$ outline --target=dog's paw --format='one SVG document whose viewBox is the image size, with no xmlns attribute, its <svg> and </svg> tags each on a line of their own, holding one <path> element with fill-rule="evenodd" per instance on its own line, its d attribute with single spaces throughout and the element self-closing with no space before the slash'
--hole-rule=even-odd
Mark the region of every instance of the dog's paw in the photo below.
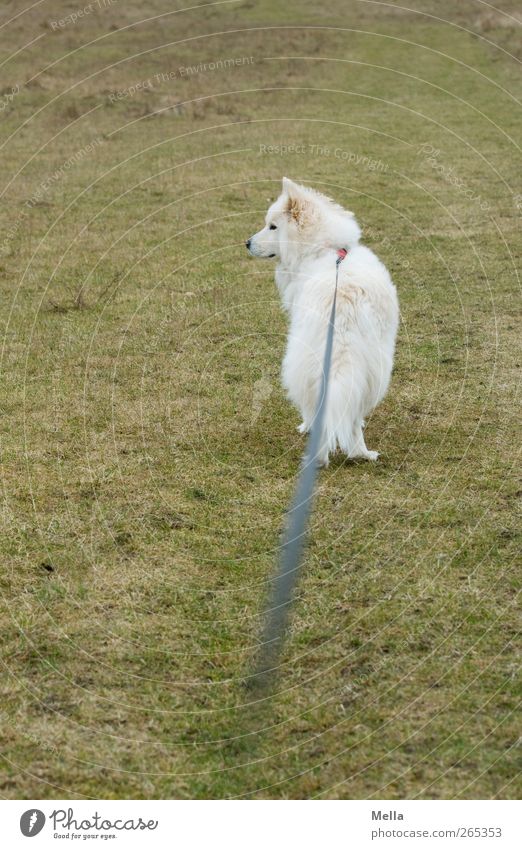
<svg viewBox="0 0 522 849">
<path fill-rule="evenodd" d="M 301 434 L 305 434 L 307 433 L 309 429 L 303 421 L 297 428 L 297 431 Z"/>
<path fill-rule="evenodd" d="M 373 462 L 377 461 L 379 456 L 379 452 L 371 450 L 364 448 L 353 451 L 348 455 L 350 459 L 359 460 L 365 460 Z"/>
</svg>

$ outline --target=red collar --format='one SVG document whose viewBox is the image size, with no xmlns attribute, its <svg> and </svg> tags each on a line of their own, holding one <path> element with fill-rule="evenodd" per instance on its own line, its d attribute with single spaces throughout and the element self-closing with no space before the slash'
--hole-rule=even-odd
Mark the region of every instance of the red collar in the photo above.
<svg viewBox="0 0 522 849">
<path fill-rule="evenodd" d="M 344 260 L 348 253 L 347 249 L 342 248 L 337 250 L 338 261 L 340 262 L 340 261 Z"/>
</svg>

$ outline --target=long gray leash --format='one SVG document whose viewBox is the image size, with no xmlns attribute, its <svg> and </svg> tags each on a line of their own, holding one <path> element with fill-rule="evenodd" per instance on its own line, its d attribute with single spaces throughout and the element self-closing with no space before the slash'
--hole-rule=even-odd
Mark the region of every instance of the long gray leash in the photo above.
<svg viewBox="0 0 522 849">
<path fill-rule="evenodd" d="M 347 253 L 344 249 L 339 251 L 336 266 L 335 290 L 330 314 L 323 365 L 321 387 L 316 413 L 301 464 L 301 468 L 293 500 L 288 512 L 286 529 L 283 536 L 277 568 L 273 579 L 265 614 L 265 621 L 261 644 L 254 673 L 248 684 L 256 689 L 266 688 L 278 668 L 280 655 L 288 623 L 289 613 L 301 567 L 308 520 L 312 509 L 315 483 L 318 467 L 317 456 L 321 445 L 323 420 L 326 405 L 334 335 L 339 266 Z"/>
</svg>

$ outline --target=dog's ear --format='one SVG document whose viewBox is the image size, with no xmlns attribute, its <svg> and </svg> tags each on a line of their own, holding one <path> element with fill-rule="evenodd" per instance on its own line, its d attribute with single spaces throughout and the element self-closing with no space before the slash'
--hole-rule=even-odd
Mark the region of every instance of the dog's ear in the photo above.
<svg viewBox="0 0 522 849">
<path fill-rule="evenodd" d="M 287 177 L 282 177 L 282 186 L 283 192 L 289 196 L 289 197 L 296 193 L 299 189 L 299 186 Z"/>
<path fill-rule="evenodd" d="M 306 217 L 310 208 L 310 202 L 305 190 L 300 186 L 284 176 L 282 181 L 283 191 L 287 198 L 286 213 L 298 223 L 302 223 Z"/>
</svg>

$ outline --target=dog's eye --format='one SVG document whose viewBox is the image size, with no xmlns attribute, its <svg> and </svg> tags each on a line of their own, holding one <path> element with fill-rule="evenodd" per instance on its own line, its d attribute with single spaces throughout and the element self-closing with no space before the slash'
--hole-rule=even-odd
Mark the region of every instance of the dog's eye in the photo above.
<svg viewBox="0 0 522 849">
<path fill-rule="evenodd" d="M 270 230 L 276 230 L 277 228 L 277 226 L 275 224 L 271 224 L 269 227 Z"/>
</svg>

